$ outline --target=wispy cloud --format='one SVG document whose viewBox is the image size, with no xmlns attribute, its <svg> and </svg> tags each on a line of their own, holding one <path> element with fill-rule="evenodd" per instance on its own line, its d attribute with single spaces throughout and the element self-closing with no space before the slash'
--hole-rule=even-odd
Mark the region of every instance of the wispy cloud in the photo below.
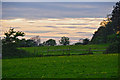
<svg viewBox="0 0 120 80">
<path fill-rule="evenodd" d="M 91 17 L 93 18 L 94 17 L 105 17 L 107 13 L 108 14 L 111 11 L 112 7 L 115 3 L 113 2 L 104 3 L 100 2 L 86 3 L 76 2 L 68 3 L 70 2 L 66 3 L 62 2 L 63 3 L 51 3 L 47 2 L 49 3 L 44 3 L 36 2 L 32 3 L 28 2 L 24 3 L 18 2 L 19 3 L 15 2 L 14 3 L 10 2 L 12 3 L 7 2 L 3 2 L 3 19 L 7 19 L 20 18 L 35 19 L 46 18 L 74 18 Z"/>
<path fill-rule="evenodd" d="M 99 26 L 100 23 L 109 12 L 111 11 L 112 7 L 115 3 L 113 2 L 108 2 L 102 3 L 104 2 L 98 3 L 100 2 L 84 3 L 85 2 L 81 3 L 77 2 L 67 3 L 62 2 L 60 3 L 41 3 L 37 2 L 32 3 L 28 2 L 24 3 L 15 3 L 17 2 L 11 3 L 7 3 L 3 2 L 3 21 L 2 19 L 3 32 L 7 31 L 10 28 L 8 27 L 12 27 L 19 31 L 21 31 L 25 32 L 26 36 L 24 37 L 28 39 L 31 37 L 38 35 L 41 37 L 42 41 L 49 40 L 47 39 L 53 38 L 57 40 L 58 41 L 62 36 L 66 36 L 70 38 L 71 42 L 77 41 L 81 38 L 91 38 L 94 32 L 95 31 L 96 31 Z M 3 35 L 4 34 L 0 34 L 2 37 Z"/>
<path fill-rule="evenodd" d="M 80 23 L 82 24 L 56 24 L 59 25 L 88 25 L 84 23 Z"/>
<path fill-rule="evenodd" d="M 76 27 L 66 27 L 69 28 L 78 28 Z M 64 28 L 65 28 L 65 27 L 64 26 Z"/>
<path fill-rule="evenodd" d="M 42 41 L 45 41 L 51 38 L 53 38 L 57 40 L 58 41 L 62 36 L 66 36 L 70 38 L 71 42 L 77 41 L 81 38 L 91 38 L 92 34 L 93 36 L 94 31 L 96 31 L 99 26 L 99 23 L 105 18 L 44 18 L 37 20 L 39 19 L 33 20 L 26 19 L 22 19 L 16 18 L 18 19 L 2 20 L 3 25 L 2 23 L 2 25 L 4 28 L 3 32 L 7 31 L 10 27 L 12 27 L 16 29 L 18 31 L 22 31 L 26 33 L 25 38 L 29 39 L 31 37 L 39 35 L 41 37 Z M 66 25 L 58 25 L 60 24 L 68 24 Z M 78 25 L 73 25 L 73 24 L 77 24 Z M 4 34 L 0 35 L 3 36 L 3 35 Z M 31 23 L 32 22 L 34 23 Z"/>
<path fill-rule="evenodd" d="M 82 28 L 92 29 L 96 29 L 98 28 L 92 27 L 84 27 Z"/>
<path fill-rule="evenodd" d="M 70 34 L 68 33 L 56 33 L 59 34 Z"/>
<path fill-rule="evenodd" d="M 31 33 L 48 33 L 53 31 L 26 31 L 24 32 Z"/>
<path fill-rule="evenodd" d="M 78 33 L 87 33 L 85 32 L 75 32 Z"/>
<path fill-rule="evenodd" d="M 45 27 L 54 28 L 58 28 L 55 26 L 42 26 Z"/>
</svg>

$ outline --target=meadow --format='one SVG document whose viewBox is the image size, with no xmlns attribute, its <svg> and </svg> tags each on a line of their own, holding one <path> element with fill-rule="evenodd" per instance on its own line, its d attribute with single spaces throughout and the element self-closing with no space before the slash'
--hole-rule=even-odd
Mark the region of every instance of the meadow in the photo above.
<svg viewBox="0 0 120 80">
<path fill-rule="evenodd" d="M 95 54 L 102 54 L 104 50 L 105 52 L 106 48 L 110 45 L 108 44 L 101 44 L 97 45 L 93 44 L 95 45 L 73 45 L 61 46 L 63 45 L 59 46 L 48 46 L 34 47 L 26 47 L 20 48 L 18 49 L 22 49 L 30 53 L 30 54 L 38 56 L 39 55 L 58 55 L 69 54 L 73 55 L 71 54 L 80 54 L 89 53 L 90 48 L 91 50 L 91 52 Z"/>
<path fill-rule="evenodd" d="M 2 65 L 3 69 L 2 74 L 3 78 L 113 78 L 118 77 L 118 54 L 100 54 L 98 55 L 83 55 L 75 56 L 77 55 L 71 56 L 61 56 L 43 57 L 37 57 L 29 58 L 31 57 L 25 58 L 7 59 L 3 59 L 3 63 Z"/>
<path fill-rule="evenodd" d="M 0 59 L 0 80 L 2 77 L 2 59 Z"/>
<path fill-rule="evenodd" d="M 103 52 L 109 44 L 102 44 L 98 45 L 82 45 L 56 46 L 51 46 L 33 47 L 26 47 L 20 48 L 18 49 L 22 49 L 34 55 L 40 55 L 41 53 L 44 55 L 56 55 L 68 53 L 70 52 L 70 54 L 86 54 L 91 47 L 93 54 L 85 55 L 71 55 L 67 56 L 63 55 L 59 56 L 48 56 L 40 57 L 36 56 L 23 58 L 19 58 L 3 59 L 2 62 L 3 62 L 2 65 L 2 74 L 3 78 L 111 78 L 118 77 L 118 54 L 103 54 Z M 66 50 L 69 49 L 71 50 Z M 95 51 L 96 50 L 98 51 Z"/>
</svg>

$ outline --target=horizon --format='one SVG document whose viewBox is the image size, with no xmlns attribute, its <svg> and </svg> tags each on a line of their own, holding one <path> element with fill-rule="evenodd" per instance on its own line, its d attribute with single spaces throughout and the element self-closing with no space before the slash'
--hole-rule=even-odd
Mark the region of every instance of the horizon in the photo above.
<svg viewBox="0 0 120 80">
<path fill-rule="evenodd" d="M 80 38 L 87 38 L 91 39 L 91 38 L 93 34 L 97 29 L 100 25 L 99 25 L 101 21 L 102 21 L 106 18 L 107 14 L 111 13 L 113 5 L 116 3 L 112 2 L 101 2 L 103 3 L 95 2 L 73 2 L 75 3 L 70 2 L 64 3 L 65 2 L 57 3 L 45 3 L 37 2 L 39 3 L 27 2 L 21 2 L 23 3 L 17 2 L 3 2 L 2 5 L 3 9 L 3 13 L 2 18 L 3 16 L 2 23 L 3 23 L 2 26 L 4 27 L 4 31 L 2 28 L 2 34 L 0 34 L 3 38 L 3 32 L 7 31 L 10 27 L 15 28 L 16 31 L 22 31 L 26 33 L 25 38 L 28 39 L 35 36 L 39 35 L 42 41 L 42 42 L 47 40 L 50 39 L 55 39 L 58 44 L 58 40 L 62 37 L 65 36 L 70 38 L 72 44 L 73 43 L 78 42 Z M 90 13 L 92 14 L 89 14 Z"/>
</svg>

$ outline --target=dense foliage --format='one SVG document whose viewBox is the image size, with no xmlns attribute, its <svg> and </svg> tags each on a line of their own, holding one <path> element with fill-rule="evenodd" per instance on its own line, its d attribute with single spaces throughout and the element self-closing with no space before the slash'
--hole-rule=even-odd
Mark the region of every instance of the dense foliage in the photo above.
<svg viewBox="0 0 120 80">
<path fill-rule="evenodd" d="M 7 32 L 3 34 L 5 34 L 5 36 L 2 40 L 2 57 L 4 58 L 8 58 L 19 57 L 28 56 L 28 53 L 27 52 L 23 50 L 19 50 L 17 49 L 18 45 L 18 44 L 20 41 L 18 37 L 21 36 L 23 37 L 25 34 L 24 33 L 19 31 L 15 31 L 14 28 L 9 28 L 11 29 Z"/>
<path fill-rule="evenodd" d="M 19 41 L 18 37 L 21 36 L 23 37 L 25 34 L 23 32 L 17 31 L 18 32 L 14 31 L 14 28 L 10 28 L 10 30 L 9 31 L 4 33 L 5 36 L 3 40 L 2 38 L 2 43 L 4 44 L 17 43 Z"/>
<path fill-rule="evenodd" d="M 104 53 L 120 53 L 120 43 L 119 42 L 115 42 L 113 43 L 108 47 Z"/>
<path fill-rule="evenodd" d="M 87 45 L 89 43 L 89 39 L 85 38 L 87 39 L 83 39 L 83 45 Z"/>
<path fill-rule="evenodd" d="M 55 46 L 56 45 L 56 41 L 54 39 L 50 39 L 48 40 L 44 42 L 43 41 L 43 45 L 51 46 Z"/>
<path fill-rule="evenodd" d="M 92 38 L 91 42 L 95 44 L 108 43 L 114 42 L 116 37 L 116 34 L 119 30 L 120 32 L 120 2 L 117 2 L 115 6 L 112 8 L 114 8 L 110 16 L 109 14 L 106 21 L 105 19 L 102 23 L 101 21 L 101 25 L 98 29 L 94 34 Z"/>
<path fill-rule="evenodd" d="M 27 39 L 23 39 L 19 40 L 18 44 L 17 42 L 18 47 L 31 47 L 38 46 L 37 43 L 38 42 L 34 42 L 36 41 L 30 39 L 26 40 Z"/>
<path fill-rule="evenodd" d="M 115 6 L 112 8 L 114 8 L 111 14 L 111 15 L 108 16 L 107 20 L 104 20 L 101 24 L 101 25 L 95 33 L 92 38 L 91 43 L 95 44 L 108 43 L 112 43 L 108 48 L 105 53 L 120 53 L 120 45 L 119 47 L 120 43 L 120 1 L 118 2 L 117 2 Z"/>
<path fill-rule="evenodd" d="M 59 39 L 60 44 L 65 45 L 69 45 L 70 41 L 69 42 L 69 38 L 64 36 L 65 37 L 61 37 L 60 41 Z"/>
</svg>

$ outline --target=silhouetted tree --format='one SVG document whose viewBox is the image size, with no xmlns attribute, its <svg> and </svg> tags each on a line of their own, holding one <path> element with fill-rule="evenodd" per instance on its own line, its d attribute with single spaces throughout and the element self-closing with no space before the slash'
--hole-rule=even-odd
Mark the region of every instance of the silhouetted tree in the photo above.
<svg viewBox="0 0 120 80">
<path fill-rule="evenodd" d="M 56 41 L 54 39 L 50 39 L 45 42 L 43 42 L 44 45 L 53 46 L 57 45 L 56 44 Z"/>
<path fill-rule="evenodd" d="M 18 41 L 17 44 L 19 47 L 27 47 L 26 44 L 26 39 L 22 39 Z"/>
<path fill-rule="evenodd" d="M 95 30 L 95 34 L 94 32 L 92 39 L 91 40 L 92 43 L 97 44 L 106 43 L 107 39 L 106 40 L 107 36 L 107 31 L 105 27 L 101 26 L 101 28 L 100 26 L 96 32 Z"/>
<path fill-rule="evenodd" d="M 69 45 L 70 41 L 69 42 L 69 38 L 64 36 L 65 37 L 61 37 L 61 39 L 59 41 L 60 44 L 65 45 Z"/>
<path fill-rule="evenodd" d="M 46 45 L 46 41 L 44 41 L 43 43 L 44 47 Z"/>
<path fill-rule="evenodd" d="M 92 40 L 91 38 L 91 42 L 96 44 L 97 42 L 97 44 L 100 43 L 100 44 L 103 43 L 108 43 L 115 42 L 115 38 L 117 40 L 115 36 L 114 35 L 118 32 L 120 32 L 120 1 L 118 2 L 117 2 L 115 6 L 114 5 L 113 10 L 111 14 L 107 15 L 107 19 L 102 22 L 101 21 L 101 25 L 98 29 L 93 35 Z"/>
<path fill-rule="evenodd" d="M 27 41 L 26 39 L 26 47 L 31 47 L 38 46 L 37 42 L 33 41 L 35 40 L 28 39 Z"/>
<path fill-rule="evenodd" d="M 112 8 L 114 8 L 112 12 L 112 19 L 111 17 L 112 22 L 114 25 L 115 31 L 120 31 L 120 1 L 118 2 L 117 2 L 115 6 Z"/>
<path fill-rule="evenodd" d="M 2 40 L 3 45 L 2 46 L 2 52 L 3 58 L 9 57 L 13 58 L 14 57 L 21 57 L 29 55 L 28 54 L 28 53 L 23 50 L 20 50 L 16 48 L 19 47 L 18 42 L 20 41 L 18 37 L 20 36 L 24 36 L 25 35 L 24 32 L 16 31 L 15 32 L 14 28 L 10 28 L 10 30 L 9 31 L 4 33 L 5 35 L 5 36 Z"/>
<path fill-rule="evenodd" d="M 110 23 L 107 25 L 106 26 L 107 32 L 110 32 L 108 33 L 109 35 L 107 37 L 109 36 L 113 38 L 111 38 L 112 41 L 110 46 L 106 49 L 105 53 L 120 53 L 120 1 L 118 2 L 117 2 L 115 6 L 112 8 L 114 8 L 112 12 L 111 23 Z M 111 32 L 111 36 L 110 34 Z"/>
<path fill-rule="evenodd" d="M 77 42 L 77 43 L 74 44 L 76 45 L 82 45 L 82 43 L 81 42 Z"/>
<path fill-rule="evenodd" d="M 15 31 L 14 28 L 10 28 L 9 31 L 4 33 L 5 37 L 2 39 L 3 47 L 5 46 L 10 47 L 8 46 L 13 47 L 17 47 L 17 45 L 16 44 L 20 41 L 18 37 L 21 36 L 23 37 L 25 35 L 24 32 L 20 31 Z"/>
<path fill-rule="evenodd" d="M 30 38 L 30 39 L 35 41 L 37 44 L 38 47 L 40 43 L 41 42 L 40 37 L 41 36 L 37 36 Z"/>
<path fill-rule="evenodd" d="M 19 41 L 18 37 L 21 36 L 23 37 L 25 35 L 24 32 L 20 31 L 14 31 L 14 28 L 10 28 L 10 30 L 9 31 L 4 33 L 5 36 L 3 40 L 2 39 L 3 44 L 15 43 L 15 42 Z"/>
<path fill-rule="evenodd" d="M 85 39 L 83 39 L 83 45 L 87 45 L 89 43 L 89 39 L 87 38 Z"/>
</svg>

